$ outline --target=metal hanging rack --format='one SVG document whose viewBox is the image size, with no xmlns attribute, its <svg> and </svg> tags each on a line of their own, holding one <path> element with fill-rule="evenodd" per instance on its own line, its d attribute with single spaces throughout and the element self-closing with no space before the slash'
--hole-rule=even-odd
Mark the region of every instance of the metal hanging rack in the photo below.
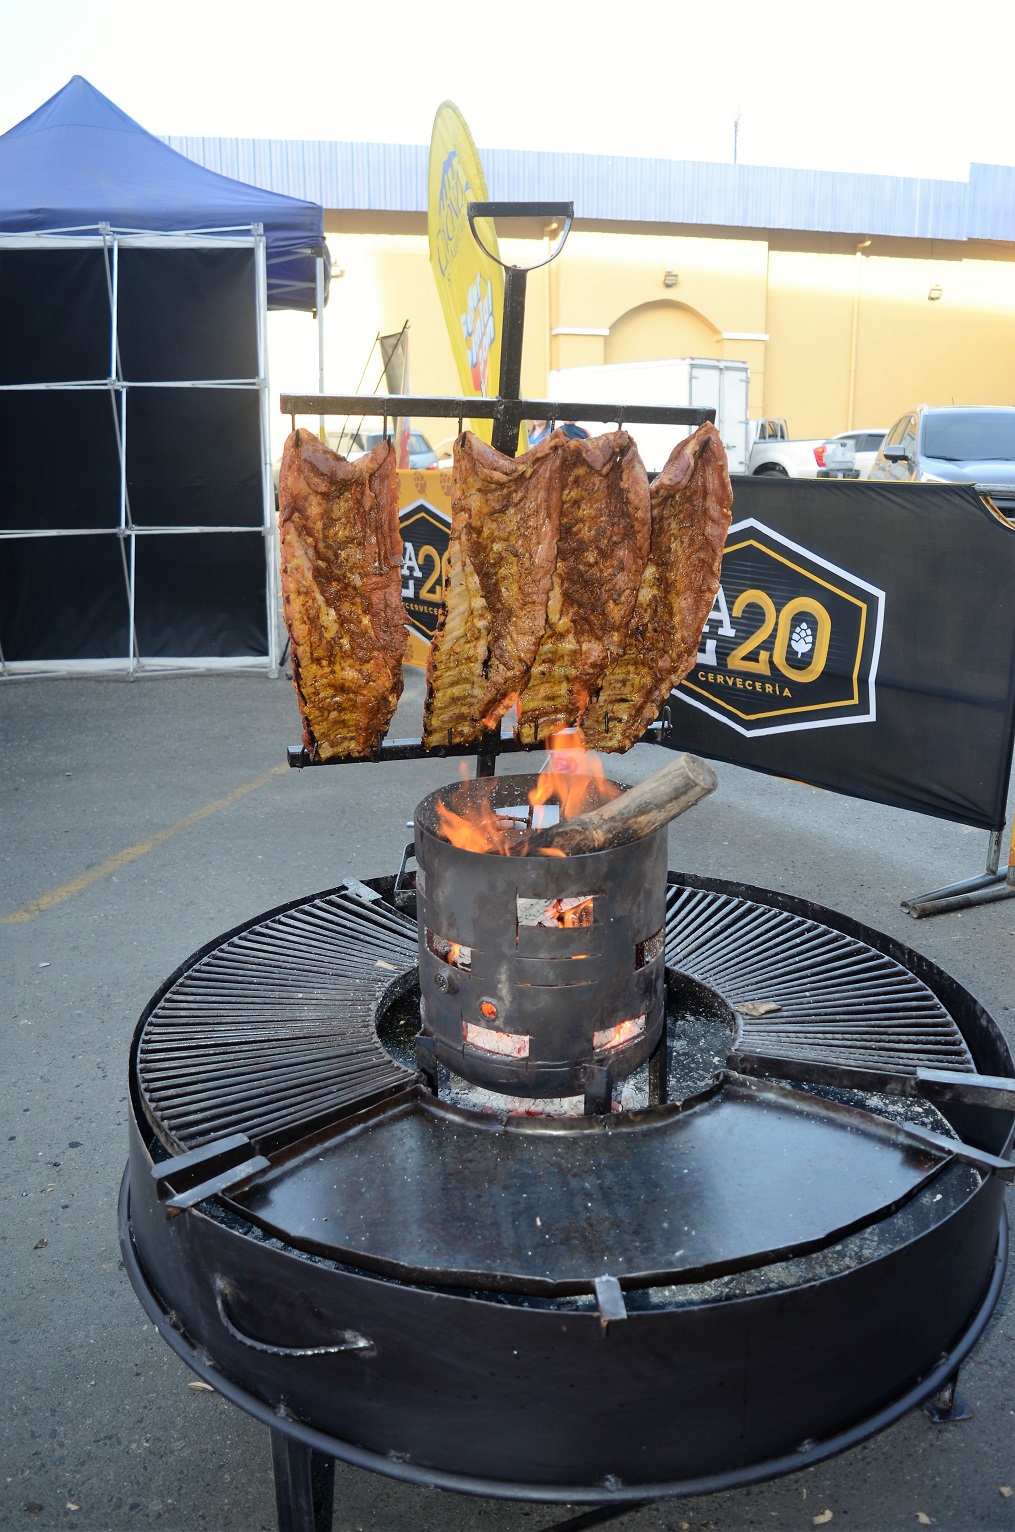
<svg viewBox="0 0 1015 1532">
<path fill-rule="evenodd" d="M 715 409 L 561 401 L 520 397 L 521 367 L 527 275 L 559 256 L 574 220 L 573 202 L 472 202 L 467 203 L 467 215 L 474 239 L 484 253 L 504 268 L 505 281 L 499 383 L 496 397 L 401 395 L 281 394 L 280 412 L 290 415 L 294 430 L 296 415 L 333 416 L 355 414 L 383 415 L 385 423 L 409 416 L 457 419 L 460 427 L 465 418 L 493 420 L 492 447 L 507 456 L 515 457 L 521 422 L 530 419 L 602 422 L 615 419 L 619 428 L 631 424 L 657 424 L 693 427 L 715 421 Z M 562 220 L 563 227 L 554 247 L 546 258 L 527 267 L 506 263 L 485 246 L 476 228 L 477 219 L 516 219 Z M 476 776 L 493 776 L 498 754 L 546 749 L 544 740 L 529 745 L 499 730 L 487 731 L 478 744 L 426 746 L 418 739 L 378 740 L 369 760 L 383 761 L 476 755 Z M 349 763 L 350 757 L 334 756 L 322 762 L 302 745 L 287 748 L 289 767 Z M 669 732 L 669 708 L 645 733 L 659 743 Z"/>
</svg>

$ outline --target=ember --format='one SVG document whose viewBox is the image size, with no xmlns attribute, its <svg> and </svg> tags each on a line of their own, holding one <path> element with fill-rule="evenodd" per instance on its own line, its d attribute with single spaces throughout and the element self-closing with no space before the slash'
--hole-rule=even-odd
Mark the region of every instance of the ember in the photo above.
<svg viewBox="0 0 1015 1532">
<path fill-rule="evenodd" d="M 643 1034 L 645 1030 L 646 1018 L 644 1014 L 634 1018 L 627 1019 L 610 1028 L 594 1032 L 593 1037 L 593 1046 L 597 1052 L 613 1050 L 624 1046 Z"/>
<path fill-rule="evenodd" d="M 593 901 L 591 897 L 556 898 L 545 910 L 539 921 L 541 926 L 568 928 L 590 926 L 594 923 Z"/>
</svg>

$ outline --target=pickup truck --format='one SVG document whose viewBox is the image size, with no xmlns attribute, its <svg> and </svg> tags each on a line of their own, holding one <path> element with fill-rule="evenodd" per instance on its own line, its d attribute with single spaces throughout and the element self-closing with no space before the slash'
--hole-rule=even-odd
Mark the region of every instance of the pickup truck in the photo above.
<svg viewBox="0 0 1015 1532">
<path fill-rule="evenodd" d="M 824 447 L 826 438 L 790 440 L 785 419 L 765 418 L 756 423 L 757 429 L 749 455 L 748 472 L 752 475 L 768 475 L 812 477 L 817 475 L 820 460 L 817 449 Z"/>
</svg>

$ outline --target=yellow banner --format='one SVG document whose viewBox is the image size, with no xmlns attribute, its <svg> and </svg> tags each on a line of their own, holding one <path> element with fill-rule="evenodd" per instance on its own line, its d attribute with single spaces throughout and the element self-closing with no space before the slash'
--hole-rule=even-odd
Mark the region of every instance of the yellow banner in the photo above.
<svg viewBox="0 0 1015 1532">
<path fill-rule="evenodd" d="M 430 258 L 451 342 L 463 395 L 495 397 L 499 384 L 504 282 L 503 269 L 480 249 L 470 230 L 466 208 L 469 201 L 489 201 L 480 159 L 466 123 L 454 103 L 445 100 L 438 109 L 433 125 L 428 172 L 428 229 Z M 477 220 L 477 230 L 488 250 L 498 254 L 496 233 L 491 220 Z M 489 443 L 491 438 L 492 422 L 476 420 L 472 428 Z"/>
</svg>

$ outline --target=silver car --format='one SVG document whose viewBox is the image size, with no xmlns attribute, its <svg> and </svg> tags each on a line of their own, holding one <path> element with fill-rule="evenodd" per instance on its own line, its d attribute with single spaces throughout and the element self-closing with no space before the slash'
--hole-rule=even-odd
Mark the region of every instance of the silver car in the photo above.
<svg viewBox="0 0 1015 1532">
<path fill-rule="evenodd" d="M 862 479 L 868 478 L 878 453 L 887 433 L 884 428 L 876 429 L 856 429 L 841 433 L 827 440 L 816 453 L 820 461 L 817 477 L 822 478 L 835 477 L 839 478 Z"/>
<path fill-rule="evenodd" d="M 1015 406 L 964 406 L 930 407 L 922 405 L 902 416 L 889 432 L 870 472 L 871 481 L 975 483 L 997 493 L 992 498 L 1009 503 L 1015 498 Z"/>
</svg>

